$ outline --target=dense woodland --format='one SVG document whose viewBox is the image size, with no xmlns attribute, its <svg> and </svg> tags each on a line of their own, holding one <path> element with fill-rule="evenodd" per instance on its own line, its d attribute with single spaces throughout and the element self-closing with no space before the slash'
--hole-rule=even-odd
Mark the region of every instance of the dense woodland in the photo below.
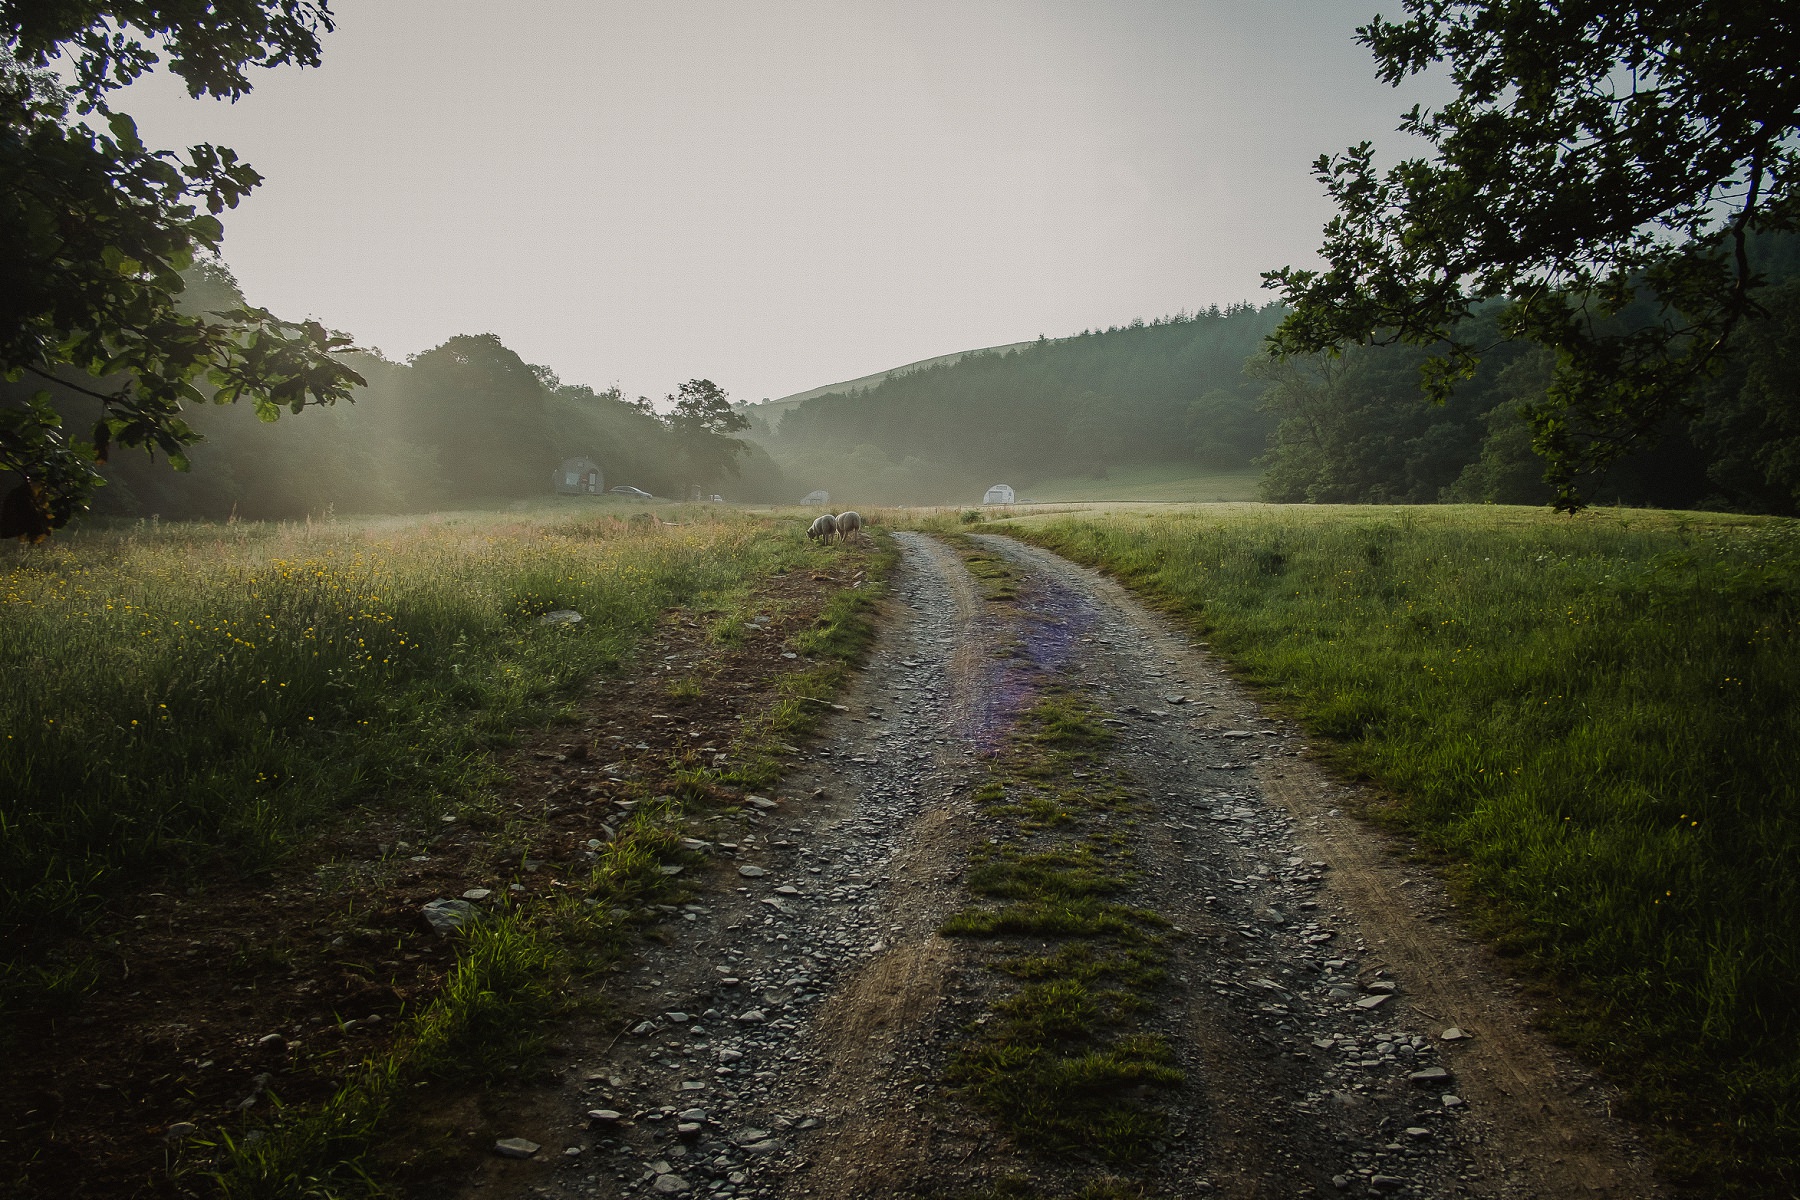
<svg viewBox="0 0 1800 1200">
<path fill-rule="evenodd" d="M 948 365 L 930 366 L 895 375 L 864 391 L 815 397 L 789 410 L 772 429 L 761 425 L 752 431 L 795 481 L 866 502 L 969 500 L 996 480 L 1028 491 L 1035 481 L 1074 476 L 1104 477 L 1110 468 L 1151 463 L 1188 463 L 1215 468 L 1246 467 L 1263 449 L 1275 422 L 1256 405 L 1262 386 L 1244 375 L 1243 366 L 1280 318 L 1277 309 L 1243 305 L 1038 342 L 1018 350 L 967 355 Z"/>
<path fill-rule="evenodd" d="M 1418 370 L 1428 351 L 1410 346 L 1359 347 L 1336 358 L 1273 360 L 1261 343 L 1283 314 L 1279 308 L 1242 306 L 1095 332 L 891 376 L 873 388 L 811 399 L 752 431 L 795 482 L 861 501 L 971 501 L 990 483 L 1004 480 L 1028 495 L 1036 482 L 1156 463 L 1185 463 L 1197 470 L 1262 467 L 1264 496 L 1279 502 L 1380 503 L 1479 502 L 1545 504 L 1552 498 L 1522 410 L 1545 397 L 1553 366 L 1547 351 L 1500 338 L 1491 313 L 1476 318 L 1473 340 L 1489 347 L 1475 373 L 1441 407 L 1424 399 Z M 1596 502 L 1794 514 L 1800 502 L 1800 242 L 1764 240 L 1757 249 L 1761 269 L 1779 284 L 1761 293 L 1767 314 L 1752 320 L 1735 359 L 1693 394 L 1690 412 L 1665 424 L 1658 439 L 1616 465 L 1587 491 Z"/>
<path fill-rule="evenodd" d="M 1553 366 L 1549 352 L 1523 343 L 1501 341 L 1490 316 L 1477 317 L 1474 342 L 1490 345 L 1474 378 L 1461 384 L 1443 407 L 1426 403 L 1417 386 L 1424 349 L 1396 346 L 1352 349 L 1339 359 L 1294 359 L 1280 364 L 1260 356 L 1246 368 L 1268 385 L 1261 406 L 1278 420 L 1265 459 L 1264 493 L 1275 501 L 1406 503 L 1449 501 L 1543 504 L 1551 499 L 1522 409 L 1543 399 Z M 1689 412 L 1664 422 L 1657 441 L 1621 461 L 1587 490 L 1596 502 L 1800 514 L 1800 239 L 1767 237 L 1752 246 L 1757 268 L 1775 284 L 1758 294 L 1766 314 L 1751 319 L 1734 358 L 1690 395 Z M 1647 310 L 1623 312 L 1614 324 L 1651 319 Z"/>
<path fill-rule="evenodd" d="M 264 425 L 248 404 L 192 407 L 183 415 L 206 439 L 190 451 L 191 469 L 181 473 L 140 451 L 114 451 L 92 509 L 96 515 L 184 518 L 294 519 L 336 514 L 421 512 L 549 496 L 554 467 L 567 457 L 586 456 L 602 466 L 607 487 L 626 483 L 661 496 L 679 497 L 692 482 L 682 436 L 641 402 L 628 401 L 616 391 L 561 384 L 550 370 L 526 363 L 492 334 L 457 336 L 402 363 L 368 353 L 349 355 L 350 364 L 369 382 L 349 404 L 307 410 Z M 768 457 L 752 448 L 709 485 L 733 499 L 781 499 L 788 489 Z M 243 304 L 236 282 L 221 265 L 202 263 L 189 272 L 182 307 L 202 312 Z M 94 401 L 65 389 L 56 398 L 68 431 L 79 436 L 93 423 Z"/>
</svg>

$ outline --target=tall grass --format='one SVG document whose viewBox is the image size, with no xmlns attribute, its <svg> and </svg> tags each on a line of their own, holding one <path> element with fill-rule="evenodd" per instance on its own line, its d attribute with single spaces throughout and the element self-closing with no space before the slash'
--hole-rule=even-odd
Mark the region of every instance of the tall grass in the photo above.
<svg viewBox="0 0 1800 1200">
<path fill-rule="evenodd" d="M 1514 508 L 1274 508 L 1247 506 L 1138 517 L 1105 515 L 1014 522 L 1012 532 L 1112 574 L 1193 623 L 1241 673 L 1281 698 L 1353 768 L 1378 781 L 1395 800 L 1389 815 L 1458 860 L 1503 947 L 1529 954 L 1576 988 L 1562 1027 L 1629 1083 L 1662 1132 L 1670 1169 L 1726 1192 L 1791 1194 L 1800 1166 L 1800 704 L 1800 527 L 1791 522 L 1616 511 L 1566 518 Z"/>
<path fill-rule="evenodd" d="M 715 511 L 677 527 L 563 515 L 311 526 L 195 525 L 72 534 L 46 546 L 0 554 L 0 935 L 14 976 L 32 956 L 30 946 L 80 927 L 108 894 L 137 879 L 203 864 L 241 869 L 269 862 L 296 833 L 325 814 L 361 802 L 471 794 L 491 771 L 485 752 L 524 720 L 542 716 L 573 686 L 626 655 L 663 609 L 724 591 L 803 559 L 804 546 L 792 529 Z M 541 624 L 540 615 L 570 607 L 586 618 L 574 627 Z"/>
</svg>

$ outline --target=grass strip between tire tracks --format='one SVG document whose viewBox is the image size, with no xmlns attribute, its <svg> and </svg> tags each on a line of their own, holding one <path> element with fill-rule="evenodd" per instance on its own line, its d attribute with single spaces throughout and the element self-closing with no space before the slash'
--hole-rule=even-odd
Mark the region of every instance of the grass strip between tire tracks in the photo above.
<svg viewBox="0 0 1800 1200">
<path fill-rule="evenodd" d="M 993 941 L 1005 954 L 990 965 L 1006 978 L 1005 994 L 954 1049 L 945 1076 L 953 1089 L 1023 1148 L 1069 1162 L 1124 1168 L 1152 1153 L 1165 1132 L 1166 1115 L 1149 1096 L 1184 1079 L 1164 1038 L 1147 1028 L 1166 983 L 1165 921 L 1156 913 L 1125 901 L 1138 879 L 1129 831 L 1137 805 L 1125 776 L 1112 768 L 1085 784 L 1074 783 L 1075 771 L 1095 772 L 1115 740 L 1077 693 L 1053 685 L 1023 714 L 974 798 L 994 835 L 970 848 L 965 880 L 975 902 L 939 927 L 944 936 Z M 1016 598 L 1017 575 L 1008 565 L 953 530 L 939 534 L 956 549 L 989 602 L 1006 605 Z M 1109 1176 L 1085 1181 L 1081 1196 L 1131 1195 L 1126 1183 Z"/>
<path fill-rule="evenodd" d="M 971 847 L 965 879 L 976 903 L 952 916 L 940 928 L 946 936 L 999 940 L 1013 951 L 992 965 L 1010 981 L 1011 990 L 955 1050 L 946 1077 L 961 1095 L 1024 1147 L 1059 1158 L 1125 1168 L 1152 1153 L 1167 1124 L 1165 1115 L 1145 1094 L 1181 1083 L 1168 1043 L 1146 1026 L 1166 983 L 1165 922 L 1157 913 L 1124 901 L 1138 879 L 1126 824 L 1137 805 L 1117 771 L 1085 784 L 1071 783 L 1071 771 L 1094 768 L 1114 740 L 1076 695 L 1054 690 L 1027 711 L 976 797 L 991 823 L 1007 832 Z"/>
</svg>

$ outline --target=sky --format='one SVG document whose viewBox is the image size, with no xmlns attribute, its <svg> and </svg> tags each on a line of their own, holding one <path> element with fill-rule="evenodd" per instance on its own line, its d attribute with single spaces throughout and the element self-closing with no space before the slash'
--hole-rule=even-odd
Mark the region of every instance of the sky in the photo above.
<svg viewBox="0 0 1800 1200">
<path fill-rule="evenodd" d="M 737 400 L 772 398 L 948 352 L 1115 325 L 1218 304 L 1267 301 L 1261 271 L 1312 262 L 1330 208 L 1309 168 L 1318 156 L 1369 138 L 1390 160 L 1408 148 L 1394 126 L 1428 82 L 1389 89 L 1353 36 L 1380 0 L 1182 0 L 1167 3 L 964 0 L 725 2 L 566 0 L 337 0 L 321 68 L 256 71 L 253 92 L 236 103 L 192 99 L 165 73 L 135 85 L 121 102 L 153 146 L 230 145 L 267 179 L 226 221 L 225 257 L 251 300 L 290 318 L 314 316 L 398 360 L 459 334 L 490 333 L 567 381 L 660 398 L 691 377 L 712 378 Z"/>
</svg>

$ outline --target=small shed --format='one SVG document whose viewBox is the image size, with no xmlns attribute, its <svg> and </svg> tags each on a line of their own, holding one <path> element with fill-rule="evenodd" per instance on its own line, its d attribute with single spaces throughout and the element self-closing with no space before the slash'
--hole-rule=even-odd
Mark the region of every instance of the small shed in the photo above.
<svg viewBox="0 0 1800 1200">
<path fill-rule="evenodd" d="M 825 490 L 816 490 L 809 493 L 799 502 L 803 505 L 830 505 L 830 493 Z"/>
<path fill-rule="evenodd" d="M 568 458 L 557 468 L 553 481 L 554 490 L 560 494 L 574 494 L 597 495 L 605 492 L 603 474 L 599 465 L 585 457 Z"/>
<path fill-rule="evenodd" d="M 1004 484 L 995 484 L 986 491 L 982 503 L 990 505 L 1000 504 L 1007 505 L 1015 503 L 1015 491 L 1011 486 Z"/>
</svg>

